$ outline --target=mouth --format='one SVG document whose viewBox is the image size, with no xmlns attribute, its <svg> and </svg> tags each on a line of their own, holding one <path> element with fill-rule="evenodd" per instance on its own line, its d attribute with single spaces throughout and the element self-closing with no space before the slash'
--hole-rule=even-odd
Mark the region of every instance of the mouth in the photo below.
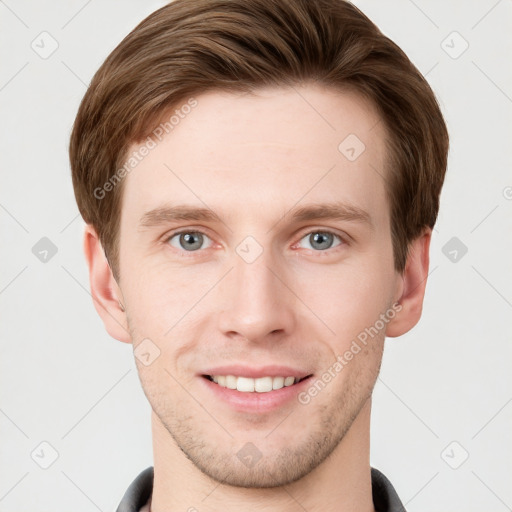
<svg viewBox="0 0 512 512">
<path fill-rule="evenodd" d="M 207 400 L 212 400 L 220 406 L 226 406 L 235 413 L 247 413 L 254 415 L 268 414 L 280 411 L 284 407 L 289 407 L 300 403 L 297 398 L 307 387 L 314 375 L 287 367 L 271 367 L 256 369 L 251 369 L 240 367 L 217 368 L 209 374 L 202 372 L 198 374 L 199 381 L 203 383 L 203 389 L 206 394 Z M 239 372 L 246 375 L 233 375 Z"/>
<path fill-rule="evenodd" d="M 290 376 L 267 376 L 256 378 L 228 375 L 202 375 L 203 378 L 219 386 L 220 387 L 238 391 L 242 393 L 268 393 L 279 390 L 286 387 L 292 387 L 309 378 L 313 375 L 311 374 L 301 378 Z"/>
</svg>

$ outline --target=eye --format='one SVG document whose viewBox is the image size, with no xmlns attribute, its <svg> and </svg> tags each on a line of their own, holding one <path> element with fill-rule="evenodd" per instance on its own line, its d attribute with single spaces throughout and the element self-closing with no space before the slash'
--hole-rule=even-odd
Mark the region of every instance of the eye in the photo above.
<svg viewBox="0 0 512 512">
<path fill-rule="evenodd" d="M 210 240 L 205 234 L 198 231 L 183 231 L 172 234 L 168 237 L 166 241 L 172 246 L 178 249 L 183 249 L 188 252 L 194 252 L 199 249 L 201 249 L 205 239 Z"/>
<path fill-rule="evenodd" d="M 341 237 L 341 236 L 329 231 L 313 231 L 309 233 L 304 237 L 300 240 L 306 240 L 310 245 L 310 247 L 304 247 L 307 249 L 312 249 L 316 251 L 325 251 L 333 247 L 335 247 L 345 242 Z M 339 243 L 333 246 L 333 240 L 337 237 L 340 241 Z M 300 241 L 299 246 L 304 248 Z"/>
<path fill-rule="evenodd" d="M 211 247 L 211 240 L 206 234 L 199 231 L 195 231 L 189 230 L 172 233 L 165 241 L 178 250 L 183 250 L 187 252 L 196 252 L 201 249 L 205 249 Z M 317 252 L 322 252 L 340 245 L 345 242 L 341 236 L 333 232 L 321 230 L 316 230 L 305 235 L 297 245 L 302 248 L 311 249 Z M 210 245 L 203 247 L 205 241 L 210 241 Z M 303 240 L 310 245 L 304 247 Z M 336 238 L 340 241 L 333 245 Z"/>
</svg>

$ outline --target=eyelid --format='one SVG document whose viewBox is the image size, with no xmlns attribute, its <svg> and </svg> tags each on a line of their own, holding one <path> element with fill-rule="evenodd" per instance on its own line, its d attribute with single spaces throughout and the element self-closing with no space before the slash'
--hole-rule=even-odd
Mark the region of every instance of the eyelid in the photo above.
<svg viewBox="0 0 512 512">
<path fill-rule="evenodd" d="M 203 228 L 195 228 L 191 227 L 193 228 L 181 228 L 171 232 L 167 233 L 163 236 L 164 241 L 168 241 L 169 240 L 175 236 L 184 233 L 199 233 L 203 235 L 205 235 L 211 238 L 204 230 L 203 232 Z"/>
<path fill-rule="evenodd" d="M 299 240 L 305 236 L 314 233 L 326 233 L 334 235 L 340 238 L 343 242 L 347 243 L 352 240 L 350 236 L 346 233 L 332 228 L 313 226 L 307 226 L 304 231 L 299 232 L 300 236 Z"/>
</svg>

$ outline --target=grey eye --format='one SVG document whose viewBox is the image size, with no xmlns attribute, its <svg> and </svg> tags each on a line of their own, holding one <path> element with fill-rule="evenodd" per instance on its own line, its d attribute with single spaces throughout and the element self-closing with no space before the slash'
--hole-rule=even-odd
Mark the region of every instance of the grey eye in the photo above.
<svg viewBox="0 0 512 512">
<path fill-rule="evenodd" d="M 337 244 L 333 246 L 333 241 L 335 238 L 342 239 L 337 235 L 330 232 L 320 231 L 316 231 L 308 234 L 301 240 L 307 240 L 310 246 L 305 248 L 311 248 L 315 250 L 323 251 L 339 245 L 341 241 Z"/>
<path fill-rule="evenodd" d="M 200 232 L 192 231 L 185 232 L 177 233 L 169 238 L 169 243 L 174 247 L 178 249 L 183 249 L 187 251 L 195 251 L 201 248 L 205 240 L 209 238 Z"/>
</svg>

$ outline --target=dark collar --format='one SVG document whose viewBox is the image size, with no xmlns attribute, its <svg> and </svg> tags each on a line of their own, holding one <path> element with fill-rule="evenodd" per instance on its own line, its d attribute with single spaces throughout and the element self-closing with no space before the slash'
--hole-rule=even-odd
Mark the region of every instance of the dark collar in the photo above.
<svg viewBox="0 0 512 512">
<path fill-rule="evenodd" d="M 154 467 L 150 466 L 139 474 L 129 486 L 120 503 L 116 512 L 138 512 L 148 501 L 152 491 L 153 485 Z M 376 512 L 406 512 L 404 507 L 391 483 L 384 474 L 375 468 L 371 468 L 372 490 L 372 494 L 374 505 Z"/>
</svg>

